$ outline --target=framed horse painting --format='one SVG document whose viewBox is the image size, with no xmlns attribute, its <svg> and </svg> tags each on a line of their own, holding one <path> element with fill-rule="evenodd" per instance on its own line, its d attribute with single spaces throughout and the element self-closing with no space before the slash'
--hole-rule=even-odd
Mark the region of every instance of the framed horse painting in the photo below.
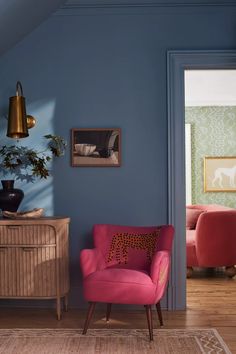
<svg viewBox="0 0 236 354">
<path fill-rule="evenodd" d="M 236 192 L 236 157 L 231 156 L 227 157 L 204 157 L 204 192 Z"/>
</svg>

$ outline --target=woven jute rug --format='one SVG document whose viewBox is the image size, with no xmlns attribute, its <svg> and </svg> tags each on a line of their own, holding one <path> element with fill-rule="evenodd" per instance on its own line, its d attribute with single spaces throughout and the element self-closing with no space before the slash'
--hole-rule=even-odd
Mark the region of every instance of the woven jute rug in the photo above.
<svg viewBox="0 0 236 354">
<path fill-rule="evenodd" d="M 85 336 L 81 334 L 81 330 L 75 329 L 0 329 L 0 354 L 67 354 L 71 353 L 88 354 L 139 354 L 137 353 L 148 354 L 154 353 L 163 354 L 227 354 L 231 354 L 223 340 L 215 329 L 160 329 L 154 330 L 154 342 L 149 342 L 148 331 L 143 329 L 135 329 L 131 330 L 121 329 L 117 330 L 113 329 L 90 329 Z"/>
</svg>

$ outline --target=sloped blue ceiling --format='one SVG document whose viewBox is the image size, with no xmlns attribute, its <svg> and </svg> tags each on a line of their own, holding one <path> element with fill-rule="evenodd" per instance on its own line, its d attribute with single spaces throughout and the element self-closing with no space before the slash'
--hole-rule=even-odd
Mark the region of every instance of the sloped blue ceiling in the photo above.
<svg viewBox="0 0 236 354">
<path fill-rule="evenodd" d="M 22 39 L 42 22 L 46 19 L 63 4 L 66 0 L 41 0 L 36 2 L 31 0 L 0 0 L 0 34 L 1 32 L 0 41 L 0 55 L 2 54 L 12 47 Z"/>
<path fill-rule="evenodd" d="M 34 0 L 0 0 L 0 56 L 24 38 L 28 34 L 34 30 L 39 24 L 45 20 L 58 9 L 64 9 L 82 7 L 116 7 L 149 6 L 196 6 L 196 5 L 203 6 L 215 5 L 224 6 L 234 4 L 234 0 L 154 0 L 67 0 L 43 0 L 37 1 L 37 7 Z"/>
</svg>

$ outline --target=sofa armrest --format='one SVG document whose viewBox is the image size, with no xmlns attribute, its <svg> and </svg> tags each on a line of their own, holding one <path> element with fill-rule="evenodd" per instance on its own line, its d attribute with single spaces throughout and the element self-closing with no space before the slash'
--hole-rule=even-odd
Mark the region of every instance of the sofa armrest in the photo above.
<svg viewBox="0 0 236 354">
<path fill-rule="evenodd" d="M 170 260 L 170 255 L 168 251 L 158 251 L 154 256 L 152 260 L 151 268 L 150 272 L 150 276 L 153 282 L 153 283 L 162 285 L 163 284 L 167 282 L 169 270 Z"/>
<path fill-rule="evenodd" d="M 220 211 L 211 211 L 201 214 L 197 223 L 196 230 L 196 240 L 195 244 L 196 250 L 196 256 L 200 267 L 217 267 L 234 265 L 236 261 L 236 250 L 235 246 L 236 238 L 236 210 L 222 210 Z"/>
<path fill-rule="evenodd" d="M 90 274 L 98 270 L 101 270 L 105 268 L 105 262 L 101 252 L 97 249 L 85 249 L 81 251 L 80 256 L 80 263 L 82 271 L 83 276 L 84 278 L 88 276 Z"/>
</svg>

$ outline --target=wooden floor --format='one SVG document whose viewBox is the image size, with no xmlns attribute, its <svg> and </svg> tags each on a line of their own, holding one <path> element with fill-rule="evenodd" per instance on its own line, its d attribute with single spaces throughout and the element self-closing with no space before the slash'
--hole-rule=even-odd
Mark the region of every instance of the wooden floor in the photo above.
<svg viewBox="0 0 236 354">
<path fill-rule="evenodd" d="M 193 278 L 187 280 L 187 310 L 183 311 L 169 312 L 163 311 L 164 323 L 164 328 L 207 328 L 212 327 L 217 329 L 227 344 L 232 353 L 236 354 L 236 279 L 227 279 L 222 273 L 206 274 L 196 273 Z M 85 316 L 85 311 L 72 309 L 67 313 L 63 313 L 63 317 L 61 321 L 55 320 L 55 311 L 52 309 L 17 309 L 1 308 L 0 315 L 0 328 L 82 328 Z M 109 325 L 105 321 L 105 306 L 103 311 L 99 310 L 95 312 L 93 320 L 90 328 L 146 328 L 146 319 L 144 310 L 129 312 L 119 310 L 114 307 Z M 156 315 L 154 312 L 154 322 L 155 328 L 159 328 Z"/>
</svg>

